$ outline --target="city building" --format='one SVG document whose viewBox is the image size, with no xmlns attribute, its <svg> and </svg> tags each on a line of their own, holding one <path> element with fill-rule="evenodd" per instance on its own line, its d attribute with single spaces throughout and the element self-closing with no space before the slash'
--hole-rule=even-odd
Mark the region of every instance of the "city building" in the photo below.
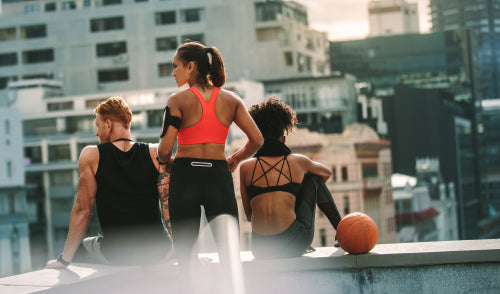
<svg viewBox="0 0 500 294">
<path fill-rule="evenodd" d="M 253 0 L 236 1 L 228 0 L 209 1 L 195 0 L 190 1 L 132 0 L 45 0 L 17 1 L 3 2 L 0 20 L 0 89 L 7 87 L 7 82 L 41 78 L 58 80 L 64 84 L 64 95 L 78 95 L 176 86 L 174 79 L 170 76 L 173 68 L 172 61 L 176 48 L 187 39 L 200 41 L 209 46 L 216 46 L 220 51 L 225 62 L 225 69 L 230 81 L 242 79 L 255 80 L 320 76 L 329 74 L 328 42 L 326 33 L 309 28 L 306 8 L 296 2 Z"/>
<path fill-rule="evenodd" d="M 477 52 L 479 59 L 481 75 L 481 82 L 478 86 L 483 92 L 484 98 L 489 99 L 500 98 L 500 3 L 496 0 L 467 1 L 461 0 L 430 0 L 429 6 L 431 11 L 432 31 L 437 32 L 454 30 L 462 28 L 468 28 L 476 33 L 478 45 Z"/>
<path fill-rule="evenodd" d="M 490 227 L 488 236 L 492 238 L 500 238 L 500 160 L 499 156 L 500 152 L 500 131 L 498 127 L 500 124 L 500 99 L 489 99 L 482 101 L 479 113 L 481 124 L 481 130 L 479 133 L 479 142 L 482 165 L 484 171 L 482 177 L 482 191 L 485 196 L 485 201 L 482 208 L 485 211 L 491 216 L 492 221 L 484 224 L 485 226 Z"/>
<path fill-rule="evenodd" d="M 131 108 L 133 115 L 131 129 L 133 138 L 137 141 L 158 143 L 163 115 L 163 109 L 169 96 L 180 90 L 175 87 L 144 90 L 69 96 L 58 96 L 61 84 L 51 80 L 35 80 L 9 82 L 9 88 L 11 108 L 18 110 L 22 118 L 24 143 L 24 161 L 21 147 L 22 137 L 15 146 L 20 158 L 22 170 L 20 177 L 24 182 L 24 169 L 25 169 L 28 198 L 30 236 L 33 268 L 37 269 L 43 267 L 47 258 L 53 257 L 63 249 L 69 224 L 69 218 L 76 194 L 79 176 L 77 163 L 80 152 L 85 146 L 98 144 L 98 139 L 95 135 L 94 109 L 97 104 L 111 96 L 122 96 Z M 261 83 L 241 80 L 235 83 L 226 83 L 225 88 L 237 92 L 247 106 L 260 102 L 264 94 L 264 89 Z M 96 234 L 99 230 L 95 215 L 87 234 Z M 241 131 L 236 127 L 231 127 L 229 140 L 241 136 Z"/>
<path fill-rule="evenodd" d="M 439 213 L 431 204 L 428 187 L 423 185 L 416 186 L 416 179 L 402 174 L 393 174 L 391 179 L 393 191 L 393 196 L 396 208 L 396 212 L 398 237 L 398 243 L 435 241 L 438 241 L 438 229 L 436 225 L 435 218 Z"/>
<path fill-rule="evenodd" d="M 452 182 L 445 183 L 441 174 L 440 162 L 438 158 L 432 158 L 427 157 L 423 158 L 417 158 L 415 167 L 416 171 L 417 186 L 425 186 L 428 190 L 432 207 L 436 209 L 439 213 L 434 220 L 436 224 L 437 234 L 438 234 L 437 239 L 439 241 L 458 240 L 459 235 L 457 219 L 457 203 L 455 195 L 455 184 Z"/>
<path fill-rule="evenodd" d="M 335 202 L 342 217 L 353 212 L 363 212 L 369 215 L 376 223 L 379 231 L 379 243 L 396 243 L 396 229 L 395 206 L 392 200 L 390 143 L 379 138 L 375 131 L 365 124 L 354 123 L 347 126 L 342 133 L 332 134 L 323 134 L 303 128 L 297 128 L 287 136 L 286 142 L 293 152 L 304 154 L 314 160 L 322 163 L 332 169 L 333 176 L 327 181 L 327 185 L 332 193 Z M 325 215 L 317 209 L 315 221 L 315 235 L 312 243 L 312 247 L 331 246 L 335 243 L 335 231 Z M 251 225 L 246 219 L 241 202 L 240 194 L 239 168 L 233 174 L 239 209 L 241 237 L 240 242 L 243 250 L 249 250 L 251 235 Z M 244 140 L 234 140 L 230 146 L 234 151 L 244 145 Z"/>
<path fill-rule="evenodd" d="M 21 116 L 19 112 L 5 107 L 0 107 L 0 216 L 0 277 L 18 274 L 31 270 L 30 245 L 28 222 L 28 215 L 31 209 L 27 204 L 24 176 L 24 167 L 23 152 L 21 147 L 23 142 L 22 131 Z"/>
<path fill-rule="evenodd" d="M 388 126 L 388 138 L 391 142 L 392 158 L 394 172 L 412 176 L 416 175 L 415 159 L 430 157 L 439 159 L 443 183 L 454 183 L 456 200 L 458 204 L 457 214 L 459 227 L 459 239 L 475 239 L 484 237 L 478 232 L 478 224 L 482 219 L 487 217 L 481 209 L 484 200 L 479 190 L 479 181 L 475 166 L 479 158 L 474 150 L 473 125 L 470 115 L 470 107 L 466 104 L 453 101 L 453 95 L 444 91 L 429 89 L 417 89 L 404 86 L 397 86 L 393 96 L 382 97 L 384 112 L 384 117 Z"/>
<path fill-rule="evenodd" d="M 312 131 L 317 131 L 323 133 L 341 133 L 348 125 L 358 121 L 357 107 L 358 101 L 358 94 L 356 86 L 356 80 L 354 76 L 337 72 L 329 76 L 320 77 L 298 78 L 294 78 L 263 81 L 266 96 L 276 96 L 292 107 L 296 113 L 301 128 L 307 128 Z"/>
<path fill-rule="evenodd" d="M 371 0 L 368 4 L 369 37 L 414 33 L 419 33 L 418 3 L 409 3 L 404 0 Z"/>
<path fill-rule="evenodd" d="M 474 85 L 480 85 L 479 63 L 477 54 L 478 49 L 476 40 L 473 36 L 474 32 L 464 29 L 426 34 L 410 34 L 374 37 L 358 40 L 335 42 L 330 43 L 330 64 L 332 71 L 341 71 L 354 75 L 359 82 L 370 84 L 372 95 L 376 97 L 390 95 L 394 92 L 393 87 L 397 85 L 405 85 L 417 88 L 434 89 L 444 89 L 454 94 L 454 99 L 458 101 L 465 101 L 472 104 L 480 100 L 481 95 L 480 88 Z"/>
</svg>

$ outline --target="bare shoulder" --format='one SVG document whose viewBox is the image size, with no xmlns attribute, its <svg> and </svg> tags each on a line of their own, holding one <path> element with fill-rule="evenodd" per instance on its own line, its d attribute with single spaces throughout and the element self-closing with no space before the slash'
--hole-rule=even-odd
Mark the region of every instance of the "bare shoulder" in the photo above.
<svg viewBox="0 0 500 294">
<path fill-rule="evenodd" d="M 233 103 L 237 104 L 242 103 L 242 100 L 240 96 L 236 93 L 232 91 L 226 89 L 220 88 L 219 93 L 220 93 L 220 97 L 223 97 L 224 100 L 230 101 Z"/>
<path fill-rule="evenodd" d="M 300 163 L 304 164 L 308 164 L 312 162 L 312 160 L 308 157 L 302 154 L 297 153 L 293 153 L 288 156 L 288 159 L 296 162 L 300 164 Z"/>
<path fill-rule="evenodd" d="M 89 145 L 85 147 L 81 151 L 78 164 L 80 169 L 85 168 L 91 167 L 94 171 L 98 164 L 99 160 L 99 151 L 97 146 L 95 145 Z"/>
</svg>

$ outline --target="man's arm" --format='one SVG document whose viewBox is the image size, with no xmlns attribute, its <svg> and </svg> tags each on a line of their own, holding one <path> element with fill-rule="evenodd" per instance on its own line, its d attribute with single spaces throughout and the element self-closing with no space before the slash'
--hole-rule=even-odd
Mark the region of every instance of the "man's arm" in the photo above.
<svg viewBox="0 0 500 294">
<path fill-rule="evenodd" d="M 164 221 L 170 234 L 171 232 L 171 224 L 170 219 L 168 202 L 169 192 L 169 175 L 166 171 L 166 165 L 159 165 L 159 174 L 157 184 L 161 205 L 161 209 Z"/>
<path fill-rule="evenodd" d="M 70 217 L 70 221 L 68 233 L 62 256 L 61 256 L 64 261 L 70 262 L 83 239 L 89 224 L 92 215 L 92 211 L 95 200 L 95 196 L 97 188 L 95 177 L 95 173 L 93 165 L 98 159 L 99 154 L 96 146 L 87 146 L 82 151 L 79 160 L 79 166 L 80 176 L 77 195 Z M 49 260 L 47 263 L 46 268 L 63 268 L 67 266 L 55 260 Z"/>
</svg>

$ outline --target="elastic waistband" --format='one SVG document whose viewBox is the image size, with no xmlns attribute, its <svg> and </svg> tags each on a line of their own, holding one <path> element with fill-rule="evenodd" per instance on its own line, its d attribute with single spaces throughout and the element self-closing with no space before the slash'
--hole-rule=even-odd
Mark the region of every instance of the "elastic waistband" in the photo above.
<svg viewBox="0 0 500 294">
<path fill-rule="evenodd" d="M 173 162 L 173 167 L 186 167 L 191 166 L 189 167 L 211 168 L 229 168 L 226 160 L 203 159 L 201 158 L 175 158 Z"/>
</svg>

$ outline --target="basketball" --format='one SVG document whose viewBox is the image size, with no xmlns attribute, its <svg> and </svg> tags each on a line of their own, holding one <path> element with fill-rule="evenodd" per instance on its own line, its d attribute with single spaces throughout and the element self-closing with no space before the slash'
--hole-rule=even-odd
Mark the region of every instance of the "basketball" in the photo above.
<svg viewBox="0 0 500 294">
<path fill-rule="evenodd" d="M 337 240 L 341 248 L 345 251 L 351 254 L 361 254 L 369 252 L 376 244 L 378 240 L 378 229 L 375 222 L 366 214 L 360 212 L 356 212 L 346 215 L 339 223 L 337 229 Z"/>
</svg>

